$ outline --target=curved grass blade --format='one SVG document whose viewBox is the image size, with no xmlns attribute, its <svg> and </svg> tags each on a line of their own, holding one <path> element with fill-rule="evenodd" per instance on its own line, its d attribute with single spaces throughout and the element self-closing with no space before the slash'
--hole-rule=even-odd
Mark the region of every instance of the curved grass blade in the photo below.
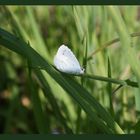
<svg viewBox="0 0 140 140">
<path fill-rule="evenodd" d="M 122 129 L 119 126 L 113 119 L 109 113 L 100 105 L 96 99 L 90 95 L 88 91 L 75 81 L 67 76 L 62 75 L 58 72 L 43 58 L 34 50 L 26 43 L 20 39 L 9 33 L 4 30 L 0 29 L 0 44 L 13 51 L 21 55 L 29 61 L 30 61 L 34 68 L 35 67 L 44 67 L 45 71 L 64 89 L 67 93 L 75 99 L 84 110 L 86 112 L 91 116 L 91 114 L 94 116 L 94 112 L 92 109 L 93 109 L 96 110 L 99 115 L 106 123 L 108 127 L 109 130 L 110 128 L 113 132 L 114 133 L 118 133 L 122 134 L 124 133 Z M 100 121 L 99 120 L 97 116 L 97 118 L 95 117 L 91 118 L 94 119 L 97 124 L 98 127 L 104 131 L 108 131 L 105 126 L 107 126 Z M 103 127 L 97 123 L 101 123 Z M 90 109 L 91 107 L 93 108 L 91 109 Z M 88 107 L 87 105 L 88 102 Z"/>
</svg>

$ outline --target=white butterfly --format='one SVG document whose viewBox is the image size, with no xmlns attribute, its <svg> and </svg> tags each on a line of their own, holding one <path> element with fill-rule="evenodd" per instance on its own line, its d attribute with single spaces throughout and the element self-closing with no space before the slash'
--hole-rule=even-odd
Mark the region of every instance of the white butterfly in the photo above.
<svg viewBox="0 0 140 140">
<path fill-rule="evenodd" d="M 67 46 L 63 45 L 61 45 L 58 50 L 57 53 L 54 58 L 54 64 L 56 68 L 60 71 L 65 73 L 79 75 L 84 73 L 84 69 L 80 67 L 80 65 L 78 61 L 73 53 Z"/>
</svg>

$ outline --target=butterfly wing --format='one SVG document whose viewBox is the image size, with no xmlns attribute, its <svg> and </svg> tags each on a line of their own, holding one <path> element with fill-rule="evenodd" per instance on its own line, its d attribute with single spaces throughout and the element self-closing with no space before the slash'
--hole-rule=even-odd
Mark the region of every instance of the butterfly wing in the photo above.
<svg viewBox="0 0 140 140">
<path fill-rule="evenodd" d="M 78 61 L 72 52 L 67 46 L 63 45 L 61 45 L 59 49 L 58 50 L 58 51 L 54 59 L 54 63 L 57 69 L 63 72 L 73 74 L 83 74 L 84 72 L 81 68 L 79 63 Z"/>
<path fill-rule="evenodd" d="M 73 53 L 67 46 L 63 45 L 62 44 L 58 50 L 57 55 L 61 56 L 65 56 L 69 58 L 70 60 L 71 58 L 71 62 L 72 60 L 75 64 L 80 66 L 80 65 L 77 59 Z"/>
</svg>

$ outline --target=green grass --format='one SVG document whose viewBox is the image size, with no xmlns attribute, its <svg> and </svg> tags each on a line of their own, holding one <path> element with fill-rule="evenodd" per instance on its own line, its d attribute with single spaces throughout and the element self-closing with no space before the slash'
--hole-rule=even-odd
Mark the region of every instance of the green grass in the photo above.
<svg viewBox="0 0 140 140">
<path fill-rule="evenodd" d="M 139 123 L 140 98 L 139 93 L 140 74 L 139 71 L 139 36 L 139 23 L 137 19 L 138 14 L 138 7 L 134 6 L 132 7 L 124 6 L 122 7 L 112 6 L 48 6 L 26 7 L 28 6 L 18 7 L 15 6 L 11 7 L 0 7 L 0 20 L 1 18 L 0 29 L 0 64 L 2 64 L 0 68 L 0 95 L 0 100 L 6 103 L 0 107 L 0 111 L 4 121 L 0 121 L 2 128 L 1 133 L 45 133 L 49 134 L 54 132 L 70 134 L 93 133 L 93 134 L 104 133 L 110 134 L 139 133 L 139 128 L 137 122 Z M 57 71 L 53 64 L 53 58 L 58 48 L 61 44 L 65 44 L 69 46 L 85 69 L 85 74 L 80 76 L 65 74 Z M 127 17 L 130 13 L 130 19 Z M 22 13 L 26 13 L 22 17 Z M 14 117 L 15 111 L 17 115 Z"/>
</svg>

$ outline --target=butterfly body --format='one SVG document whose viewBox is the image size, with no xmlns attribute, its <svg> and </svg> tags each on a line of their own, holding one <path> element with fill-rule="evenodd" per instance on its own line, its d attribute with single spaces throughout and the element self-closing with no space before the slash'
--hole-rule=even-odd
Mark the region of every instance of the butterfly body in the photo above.
<svg viewBox="0 0 140 140">
<path fill-rule="evenodd" d="M 84 70 L 81 68 L 79 63 L 72 51 L 66 46 L 65 45 L 61 45 L 57 52 L 57 53 L 54 58 L 54 64 L 56 68 L 60 71 L 65 73 L 79 75 L 84 73 Z"/>
</svg>

